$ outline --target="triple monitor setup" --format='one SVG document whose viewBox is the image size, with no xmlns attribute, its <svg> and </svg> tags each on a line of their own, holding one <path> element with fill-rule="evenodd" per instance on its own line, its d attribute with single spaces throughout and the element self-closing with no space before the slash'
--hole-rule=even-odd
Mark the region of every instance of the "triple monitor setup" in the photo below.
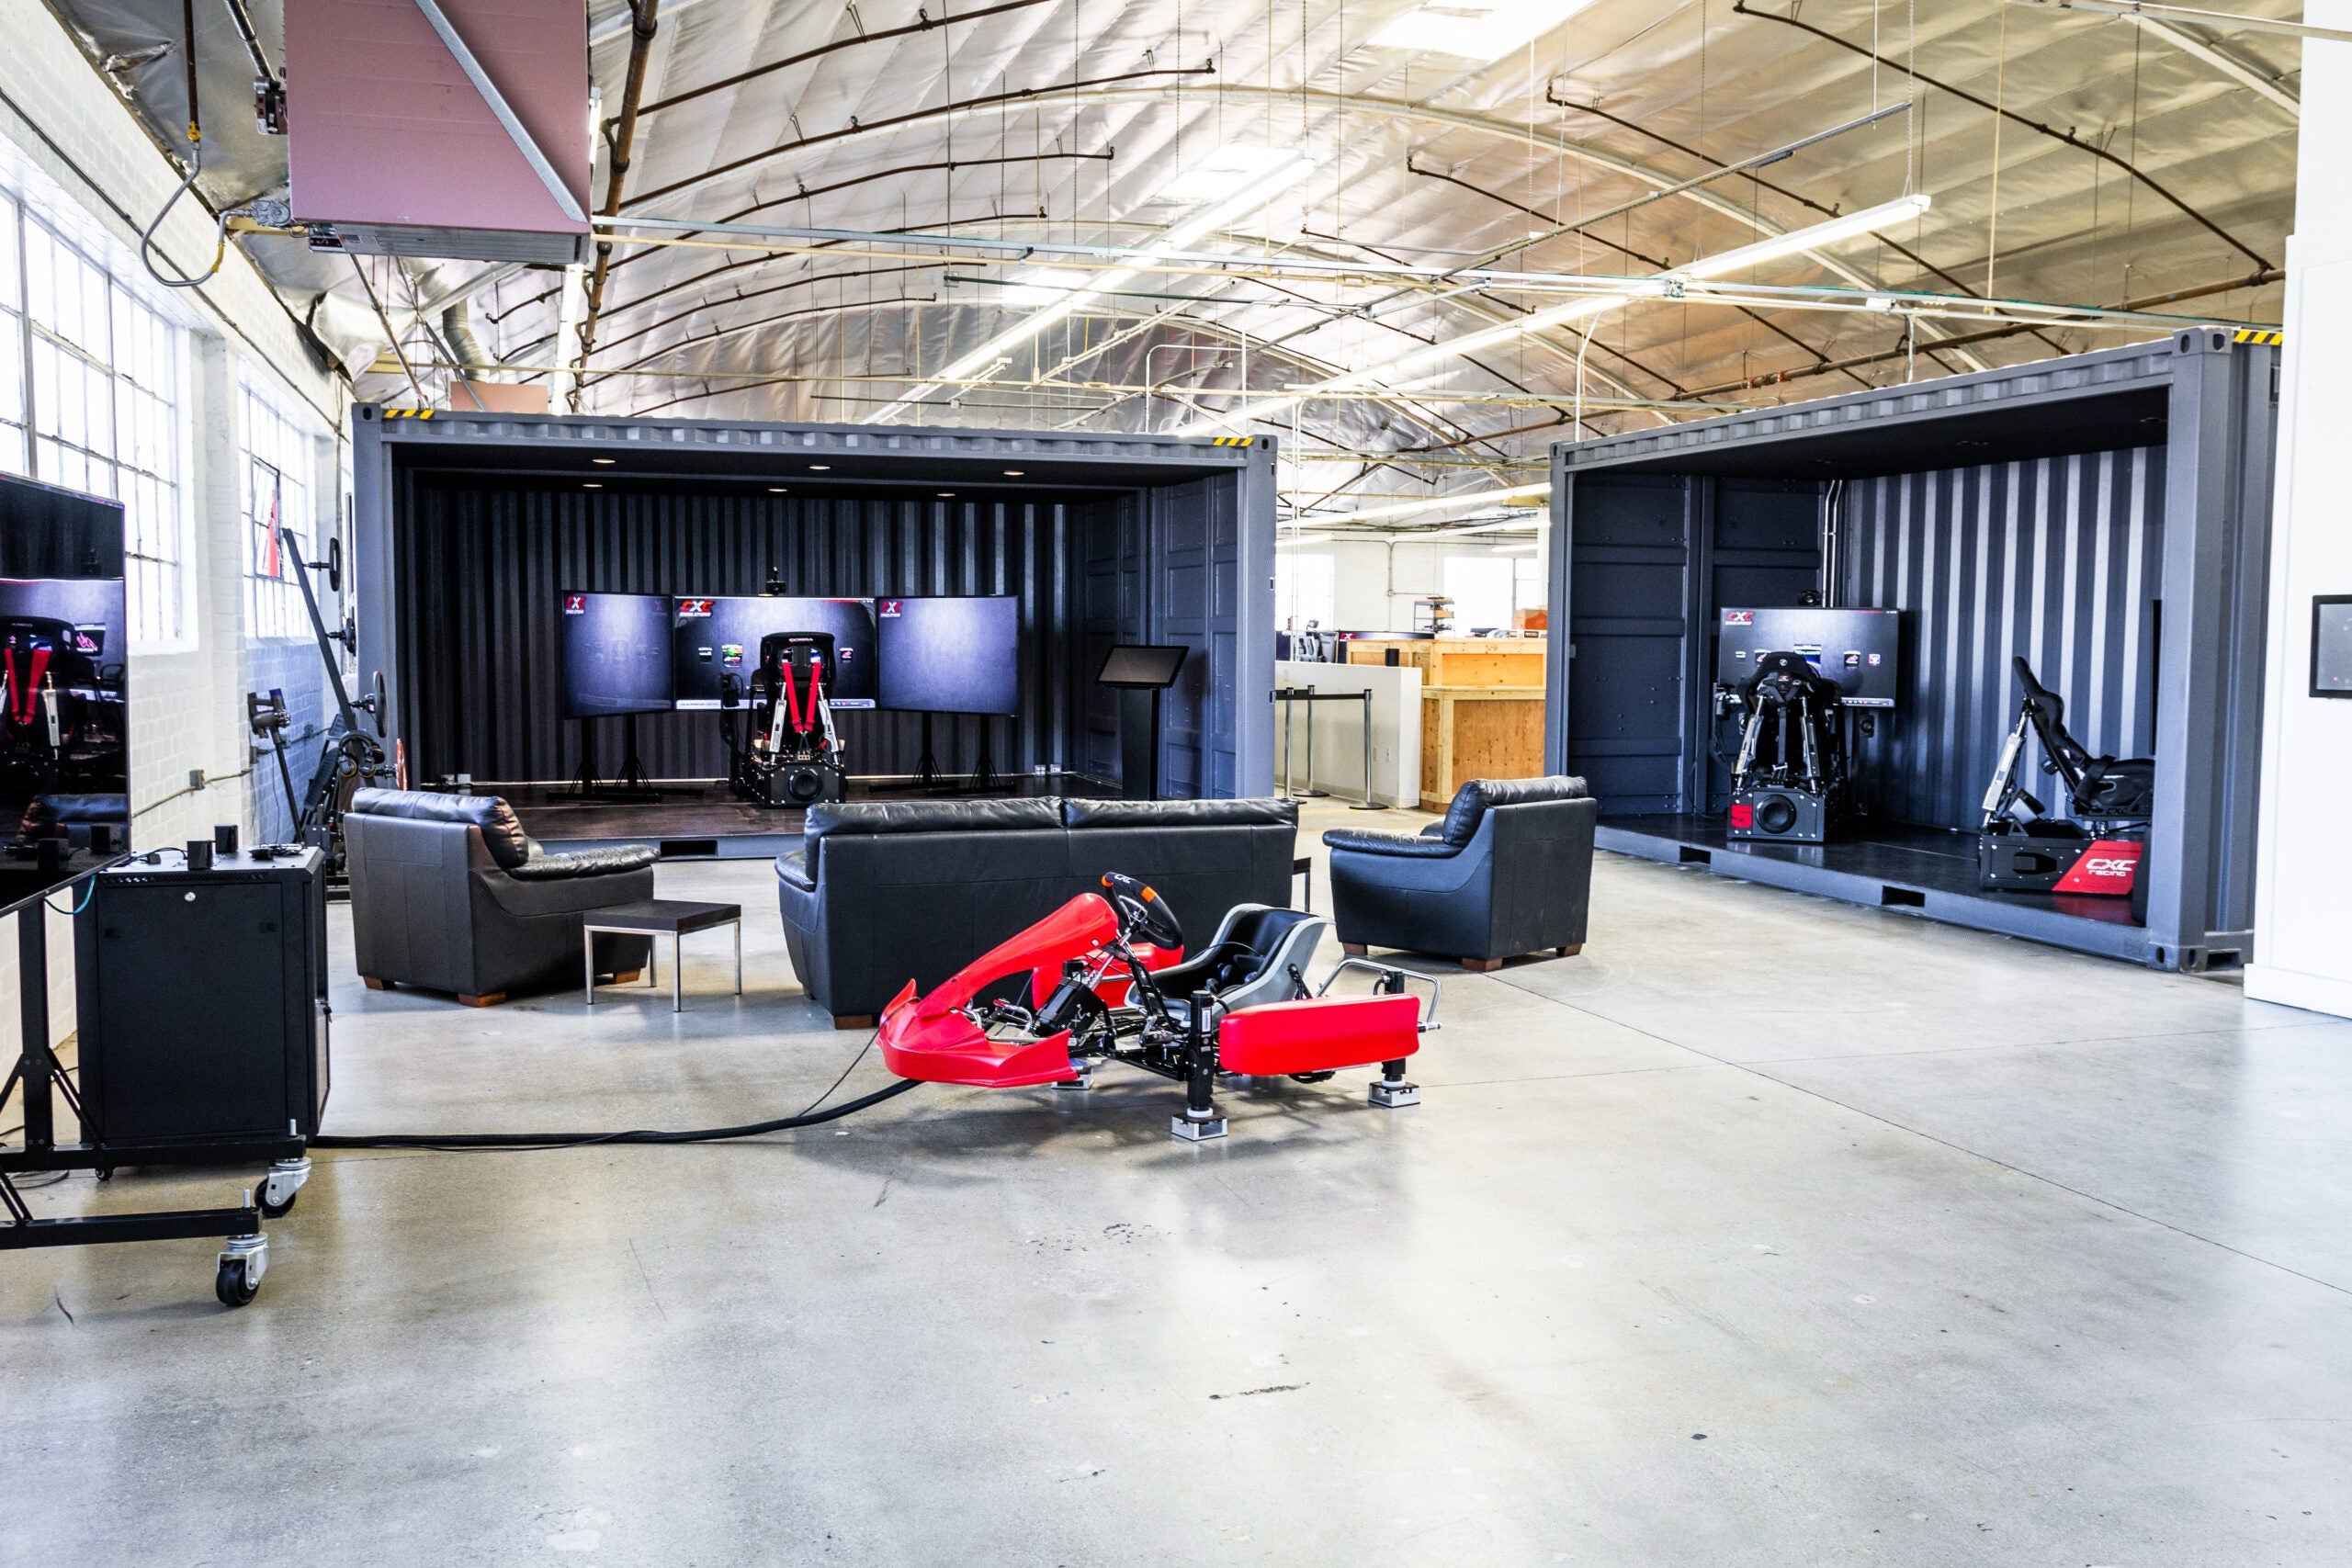
<svg viewBox="0 0 2352 1568">
<path fill-rule="evenodd" d="M 1738 720 L 1736 750 L 1722 758 L 1731 773 L 1724 830 L 1728 839 L 1823 845 L 1855 816 L 1854 739 L 1875 734 L 1880 712 L 1899 706 L 1901 612 L 1803 606 L 1724 608 L 1718 614 L 1713 713 L 1716 724 Z M 2140 868 L 2153 813 L 2153 761 L 2094 756 L 2067 731 L 2062 697 L 2039 682 L 2028 659 L 2012 660 L 2022 698 L 1982 805 L 1976 852 L 1978 886 L 1988 891 L 2103 895 L 2141 899 Z M 2025 787 L 2020 770 L 2029 734 L 2041 744 L 2042 769 L 2063 787 L 2063 816 Z"/>
<path fill-rule="evenodd" d="M 629 722 L 619 790 L 640 795 L 650 790 L 637 759 L 633 718 L 645 713 L 710 712 L 718 715 L 729 754 L 730 792 L 759 806 L 797 808 L 842 797 L 851 759 L 834 713 L 860 709 L 1012 716 L 1019 714 L 1019 601 L 1016 596 L 906 597 L 685 596 L 569 592 L 560 601 L 564 716 L 582 720 L 618 716 Z M 992 772 L 985 739 L 973 786 L 986 788 Z M 582 792 L 599 788 L 583 761 Z M 923 782 L 933 773 L 926 743 Z"/>
<path fill-rule="evenodd" d="M 793 809 L 842 798 L 851 774 L 851 749 L 835 715 L 851 710 L 896 711 L 923 716 L 922 757 L 910 786 L 988 791 L 999 784 L 984 724 L 973 773 L 959 786 L 942 780 L 931 748 L 930 720 L 935 715 L 1018 717 L 1020 711 L 1021 609 L 1018 596 L 797 597 L 776 592 L 747 596 L 688 596 L 577 592 L 561 595 L 561 660 L 564 716 L 584 720 L 617 716 L 625 721 L 625 761 L 611 785 L 596 781 L 583 728 L 581 793 L 613 799 L 658 798 L 638 759 L 634 719 L 647 713 L 714 713 L 728 751 L 729 793 L 757 806 Z M 1188 649 L 1179 645 L 1116 645 L 1109 650 L 1096 679 L 1136 711 L 1122 711 L 1123 777 L 1131 794 L 1156 795 L 1159 694 L 1175 682 Z"/>
</svg>

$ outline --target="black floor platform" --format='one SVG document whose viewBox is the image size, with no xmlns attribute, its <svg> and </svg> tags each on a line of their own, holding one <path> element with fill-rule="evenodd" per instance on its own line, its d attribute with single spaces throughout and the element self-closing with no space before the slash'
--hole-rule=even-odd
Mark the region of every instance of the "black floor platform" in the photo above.
<svg viewBox="0 0 2352 1568">
<path fill-rule="evenodd" d="M 1989 892 L 1977 886 L 1975 834 L 1877 822 L 1822 846 L 1730 840 L 1721 815 L 1604 815 L 1596 832 L 1597 847 L 1670 863 L 1699 864 L 1716 874 L 1860 904 L 1900 908 L 1948 923 L 2036 940 L 2085 952 L 2145 963 L 2150 957 L 2144 928 L 2132 920 L 2128 899 L 2093 896 Z"/>
<path fill-rule="evenodd" d="M 762 807 L 731 795 L 723 781 L 662 781 L 663 797 L 656 803 L 580 796 L 573 785 L 538 783 L 476 783 L 476 794 L 503 795 L 513 806 L 526 831 L 556 852 L 632 842 L 654 845 L 665 858 L 768 858 L 798 847 L 805 811 Z M 1050 795 L 1098 797 L 1116 795 L 1116 788 L 1079 774 L 1007 776 L 983 792 L 960 787 L 918 788 L 904 781 L 850 779 L 846 795 L 850 801 L 1011 798 Z"/>
</svg>

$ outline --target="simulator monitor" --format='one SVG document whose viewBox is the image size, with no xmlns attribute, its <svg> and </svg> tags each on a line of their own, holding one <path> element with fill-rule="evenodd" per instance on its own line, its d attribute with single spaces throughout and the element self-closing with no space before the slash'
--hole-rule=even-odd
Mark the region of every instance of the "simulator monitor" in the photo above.
<svg viewBox="0 0 2352 1568">
<path fill-rule="evenodd" d="M 1741 687 L 1754 675 L 1758 656 L 1773 651 L 1797 652 L 1816 672 L 1838 683 L 1842 706 L 1892 709 L 1897 703 L 1900 613 L 1894 610 L 1784 607 L 1781 608 L 1724 608 L 1718 612 L 1714 681 L 1720 686 Z"/>
<path fill-rule="evenodd" d="M 880 706 L 905 711 L 1012 716 L 1019 712 L 1019 656 L 1020 604 L 1017 596 L 885 598 L 875 601 L 880 660 Z"/>
<path fill-rule="evenodd" d="M 669 596 L 656 594 L 568 592 L 561 596 L 561 672 L 564 717 L 577 718 L 668 711 L 674 699 Z"/>
<path fill-rule="evenodd" d="M 45 892 L 128 848 L 127 604 L 121 503 L 0 476 L 0 906 Z"/>
<path fill-rule="evenodd" d="M 2324 595 L 2313 598 L 2312 661 L 2310 693 L 2313 697 L 2352 698 L 2352 595 Z"/>
<path fill-rule="evenodd" d="M 1113 645 L 1107 651 L 1095 681 L 1099 686 L 1145 690 L 1161 690 L 1174 683 L 1190 648 L 1182 645 Z"/>
<path fill-rule="evenodd" d="M 720 709 L 723 677 L 733 676 L 740 704 L 757 668 L 762 639 L 774 633 L 825 634 L 832 637 L 839 662 L 826 697 L 838 709 L 875 707 L 877 695 L 876 635 L 872 603 L 862 598 L 737 597 L 680 597 L 671 602 L 674 705 L 679 711 Z"/>
</svg>

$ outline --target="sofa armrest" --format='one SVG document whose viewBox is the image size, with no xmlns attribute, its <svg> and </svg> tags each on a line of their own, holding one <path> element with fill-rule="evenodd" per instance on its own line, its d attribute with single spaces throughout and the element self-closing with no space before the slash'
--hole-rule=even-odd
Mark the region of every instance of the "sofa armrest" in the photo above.
<svg viewBox="0 0 2352 1568">
<path fill-rule="evenodd" d="M 1460 852 L 1459 847 L 1440 840 L 1417 835 L 1364 830 L 1333 829 L 1323 834 L 1323 843 L 1329 848 L 1387 856 L 1431 859 L 1452 858 Z"/>
<path fill-rule="evenodd" d="M 1417 836 L 1427 839 L 1442 839 L 1444 833 L 1445 824 L 1444 819 L 1441 818 L 1421 827 Z"/>
<path fill-rule="evenodd" d="M 555 881 L 645 870 L 657 863 L 659 850 L 646 845 L 626 845 L 553 854 L 539 854 L 505 873 L 520 881 Z"/>
<path fill-rule="evenodd" d="M 789 885 L 805 893 L 814 894 L 817 885 L 808 864 L 807 852 L 803 851 L 788 851 L 777 856 L 775 863 L 779 881 Z"/>
</svg>

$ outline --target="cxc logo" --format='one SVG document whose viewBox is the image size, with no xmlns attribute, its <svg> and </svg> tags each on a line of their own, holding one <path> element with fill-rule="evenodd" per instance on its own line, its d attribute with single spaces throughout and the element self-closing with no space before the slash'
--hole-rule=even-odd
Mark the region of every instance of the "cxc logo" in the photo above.
<svg viewBox="0 0 2352 1568">
<path fill-rule="evenodd" d="M 2128 876 L 2136 870 L 2136 862 L 2126 859 L 2103 858 L 2086 858 L 2081 863 L 2082 869 L 2091 875 Z"/>
</svg>

